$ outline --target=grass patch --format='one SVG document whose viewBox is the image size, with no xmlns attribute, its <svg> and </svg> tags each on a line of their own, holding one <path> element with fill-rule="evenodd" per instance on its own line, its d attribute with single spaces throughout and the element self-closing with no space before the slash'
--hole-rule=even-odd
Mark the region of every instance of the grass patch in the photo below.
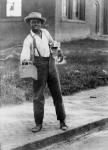
<svg viewBox="0 0 108 150">
<path fill-rule="evenodd" d="M 16 81 L 17 81 L 14 75 L 10 74 L 12 75 L 6 74 L 0 74 L 0 82 L 1 80 L 0 85 L 0 90 L 1 88 L 0 93 L 0 106 L 10 104 L 20 104 L 24 102 L 25 100 L 25 94 L 24 90 L 21 90 L 23 89 L 17 87 L 16 85 Z"/>
<path fill-rule="evenodd" d="M 99 86 L 103 86 L 107 85 L 108 81 L 108 76 L 103 73 L 101 69 L 96 66 L 84 65 L 86 66 L 75 64 L 73 66 L 69 65 L 67 67 L 67 65 L 60 67 L 59 68 L 60 77 L 62 92 L 63 95 L 70 95 L 76 92 L 78 92 L 84 90 L 95 88 Z"/>
<path fill-rule="evenodd" d="M 84 40 L 75 41 L 68 43 L 64 43 L 62 44 L 64 55 L 65 55 L 67 64 L 59 66 L 58 67 L 58 71 L 59 69 L 61 83 L 62 91 L 63 95 L 69 95 L 79 91 L 88 89 L 95 88 L 99 86 L 104 86 L 108 84 L 108 74 L 103 71 L 104 69 L 107 73 L 108 69 L 108 51 L 107 53 L 108 42 L 104 41 L 98 41 L 88 39 Z"/>
</svg>

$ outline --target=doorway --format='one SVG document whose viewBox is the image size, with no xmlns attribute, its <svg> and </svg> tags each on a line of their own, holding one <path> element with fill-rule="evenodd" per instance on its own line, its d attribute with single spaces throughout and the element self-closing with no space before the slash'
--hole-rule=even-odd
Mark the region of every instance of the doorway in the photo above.
<svg viewBox="0 0 108 150">
<path fill-rule="evenodd" d="M 99 33 L 99 18 L 100 10 L 100 6 L 98 1 L 97 0 L 95 4 L 96 6 L 96 18 L 95 31 L 97 33 Z"/>
</svg>

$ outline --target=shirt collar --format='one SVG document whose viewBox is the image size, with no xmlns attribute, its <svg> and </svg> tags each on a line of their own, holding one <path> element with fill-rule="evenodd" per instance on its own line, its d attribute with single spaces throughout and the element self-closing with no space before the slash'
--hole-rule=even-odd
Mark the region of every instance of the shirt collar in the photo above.
<svg viewBox="0 0 108 150">
<path fill-rule="evenodd" d="M 31 29 L 30 32 L 33 37 L 34 36 L 36 35 Z M 42 29 L 41 30 L 42 32 Z"/>
<path fill-rule="evenodd" d="M 30 32 L 33 37 L 34 36 L 36 35 L 31 29 Z"/>
</svg>

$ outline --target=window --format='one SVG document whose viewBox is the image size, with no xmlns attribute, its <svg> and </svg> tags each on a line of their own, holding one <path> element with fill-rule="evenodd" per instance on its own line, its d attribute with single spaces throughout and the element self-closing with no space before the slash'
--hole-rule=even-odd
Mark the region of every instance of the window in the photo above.
<svg viewBox="0 0 108 150">
<path fill-rule="evenodd" d="M 85 20 L 85 0 L 62 0 L 62 14 L 63 18 L 74 20 Z"/>
<path fill-rule="evenodd" d="M 9 17 L 20 17 L 22 12 L 22 1 L 20 0 L 7 0 L 6 12 L 6 16 Z"/>
<path fill-rule="evenodd" d="M 104 9 L 103 13 L 104 11 L 103 16 L 103 34 L 108 35 L 108 0 L 104 0 Z"/>
</svg>

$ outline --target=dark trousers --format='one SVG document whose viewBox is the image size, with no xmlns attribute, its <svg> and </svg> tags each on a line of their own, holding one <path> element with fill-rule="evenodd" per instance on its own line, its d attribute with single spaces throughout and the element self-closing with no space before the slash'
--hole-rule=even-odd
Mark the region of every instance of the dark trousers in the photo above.
<svg viewBox="0 0 108 150">
<path fill-rule="evenodd" d="M 36 68 L 37 66 L 38 74 L 38 80 L 34 80 L 33 83 L 33 94 L 34 92 L 33 101 L 33 105 L 34 115 L 35 123 L 37 124 L 41 124 L 43 123 L 44 111 L 44 106 L 45 102 L 44 95 L 44 91 L 47 83 L 52 96 L 54 105 L 55 107 L 57 118 L 57 120 L 62 121 L 64 121 L 66 116 L 65 113 L 62 97 L 60 84 L 57 69 L 56 67 L 54 58 L 52 56 L 49 60 L 49 58 L 37 57 L 35 57 L 35 61 L 34 61 Z"/>
</svg>

